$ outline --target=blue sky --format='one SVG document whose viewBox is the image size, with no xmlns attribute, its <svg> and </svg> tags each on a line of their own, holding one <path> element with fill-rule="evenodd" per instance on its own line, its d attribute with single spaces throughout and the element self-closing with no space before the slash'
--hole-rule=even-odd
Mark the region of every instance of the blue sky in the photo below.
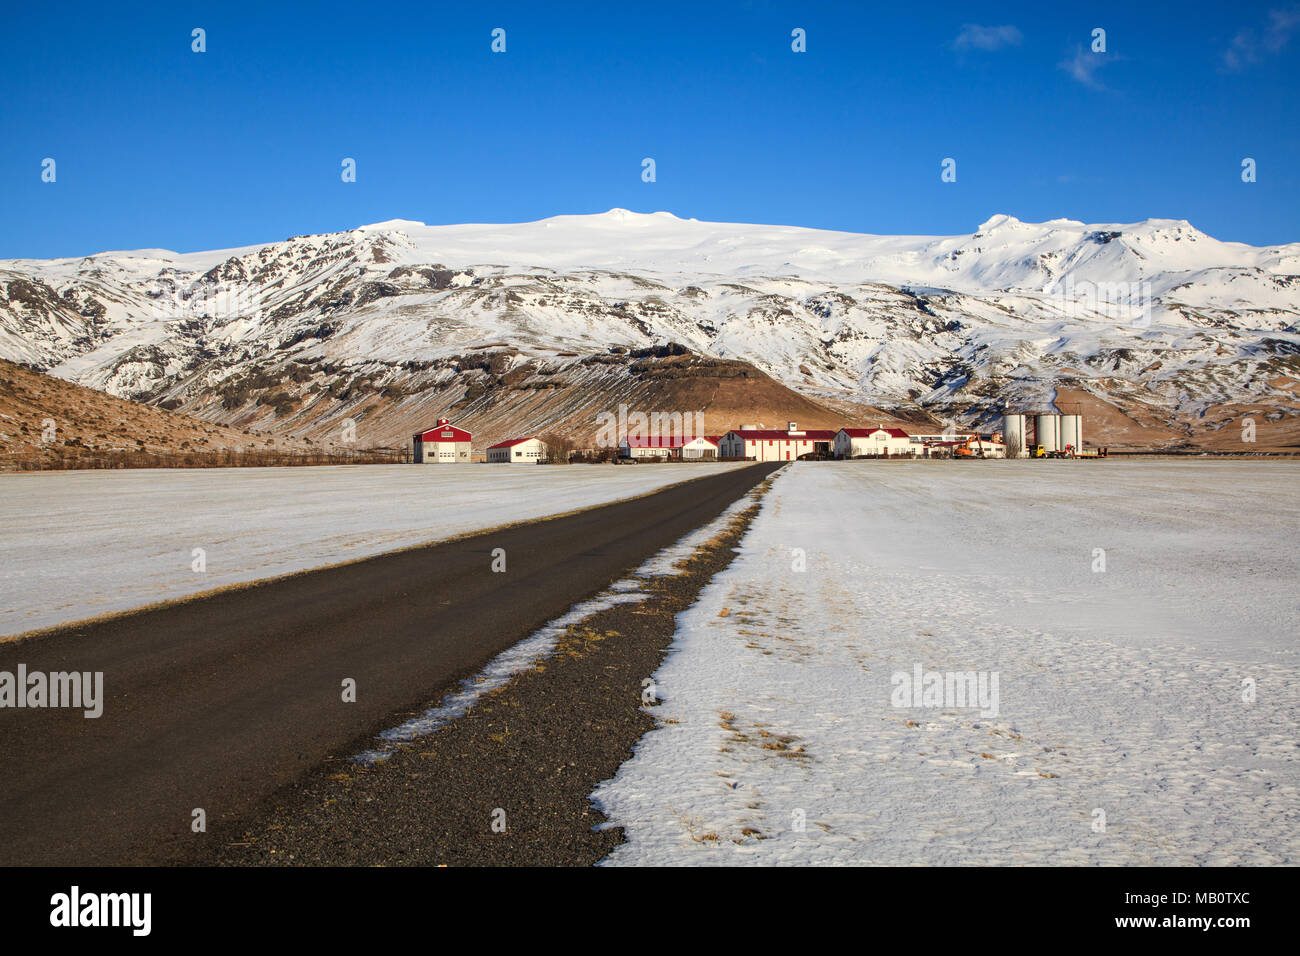
<svg viewBox="0 0 1300 956">
<path fill-rule="evenodd" d="M 400 217 L 432 223 L 518 221 L 621 207 L 711 220 L 792 224 L 863 232 L 942 234 L 970 232 L 995 212 L 1035 221 L 1059 217 L 1101 222 L 1183 218 L 1219 238 L 1262 244 L 1300 241 L 1300 3 L 1111 3 L 1069 10 L 1057 4 L 655 3 L 641 4 L 315 3 L 294 8 L 272 4 L 12 5 L 0 36 L 0 257 L 74 256 L 109 249 L 159 247 L 185 251 L 250 244 Z M 343 158 L 356 159 L 357 182 L 340 181 Z M 491 52 L 491 30 L 506 30 L 506 53 Z M 941 162 L 956 159 L 956 183 L 941 183 Z M 194 27 L 206 29 L 206 53 L 191 52 Z M 806 30 L 807 52 L 792 52 L 792 29 Z M 1106 53 L 1092 54 L 1093 29 L 1106 30 Z M 1256 160 L 1257 182 L 1242 183 L 1241 162 Z M 644 157 L 656 159 L 656 182 L 641 181 Z M 56 182 L 40 181 L 46 157 L 56 160 Z"/>
</svg>

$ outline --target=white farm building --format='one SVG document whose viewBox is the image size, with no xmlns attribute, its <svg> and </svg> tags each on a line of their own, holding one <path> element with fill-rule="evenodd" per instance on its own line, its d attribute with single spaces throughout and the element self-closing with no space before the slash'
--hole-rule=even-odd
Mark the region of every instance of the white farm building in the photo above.
<svg viewBox="0 0 1300 956">
<path fill-rule="evenodd" d="M 876 428 L 842 428 L 834 435 L 834 453 L 836 458 L 908 456 L 917 454 L 917 446 L 903 429 L 878 427 Z"/>
<path fill-rule="evenodd" d="M 669 459 L 675 456 L 677 449 L 680 445 L 680 439 L 675 441 L 670 438 L 647 438 L 639 436 L 630 436 L 619 441 L 618 452 L 620 458 L 649 459 L 655 458 Z"/>
<path fill-rule="evenodd" d="M 413 461 L 418 464 L 450 464 L 471 462 L 471 432 L 450 425 L 449 420 L 444 418 L 439 420 L 435 427 L 413 434 Z"/>
<path fill-rule="evenodd" d="M 536 464 L 546 459 L 548 452 L 547 445 L 535 436 L 527 438 L 511 439 L 490 446 L 486 451 L 486 459 L 488 463 Z"/>
<path fill-rule="evenodd" d="M 716 458 L 719 454 L 719 437 L 697 436 L 688 440 L 685 436 L 677 437 L 649 438 L 637 436 L 630 436 L 619 442 L 619 456 L 625 458 L 659 458 L 663 459 L 680 458 L 691 459 Z"/>
<path fill-rule="evenodd" d="M 716 458 L 720 455 L 719 445 L 721 436 L 698 436 L 691 440 L 683 442 L 679 451 L 680 458 L 688 459 L 701 459 Z"/>
<path fill-rule="evenodd" d="M 758 461 L 796 461 L 801 455 L 814 453 L 831 455 L 835 432 L 828 430 L 798 430 L 794 422 L 790 422 L 786 430 L 766 430 L 746 426 L 730 431 L 719 440 L 719 449 L 722 457 L 739 458 L 752 458 Z"/>
</svg>

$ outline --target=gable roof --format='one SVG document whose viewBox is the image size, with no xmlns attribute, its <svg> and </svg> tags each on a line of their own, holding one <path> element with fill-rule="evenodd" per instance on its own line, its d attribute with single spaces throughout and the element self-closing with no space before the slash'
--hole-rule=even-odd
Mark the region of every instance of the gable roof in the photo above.
<svg viewBox="0 0 1300 956">
<path fill-rule="evenodd" d="M 448 424 L 435 426 L 417 433 L 413 436 L 426 443 L 451 442 L 457 443 L 470 442 L 472 437 L 470 432 Z"/>
<path fill-rule="evenodd" d="M 898 438 L 909 438 L 908 433 L 901 429 L 897 428 L 887 428 L 879 427 L 877 428 L 842 428 L 841 431 L 851 438 L 856 438 L 867 437 L 878 432 L 887 432 L 891 437 Z"/>
<path fill-rule="evenodd" d="M 540 440 L 535 436 L 532 437 L 511 439 L 500 442 L 490 446 L 488 450 L 496 449 L 509 448 L 529 441 Z"/>
</svg>

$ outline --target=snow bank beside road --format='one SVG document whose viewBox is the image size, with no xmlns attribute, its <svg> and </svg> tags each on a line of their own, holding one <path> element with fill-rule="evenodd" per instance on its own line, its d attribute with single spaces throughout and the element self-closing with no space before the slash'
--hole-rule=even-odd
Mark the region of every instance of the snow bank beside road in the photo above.
<svg viewBox="0 0 1300 956">
<path fill-rule="evenodd" d="M 681 618 L 673 652 L 657 675 L 662 726 L 643 738 L 634 757 L 593 797 L 630 840 L 607 858 L 607 864 L 758 863 L 951 864 L 1271 864 L 1300 861 L 1300 681 L 1300 653 L 1295 636 L 1300 467 L 1290 462 L 1038 462 L 797 464 L 778 477 L 738 556 Z M 998 715 L 983 718 L 976 707 L 893 707 L 894 673 L 924 670 L 999 674 Z"/>
</svg>

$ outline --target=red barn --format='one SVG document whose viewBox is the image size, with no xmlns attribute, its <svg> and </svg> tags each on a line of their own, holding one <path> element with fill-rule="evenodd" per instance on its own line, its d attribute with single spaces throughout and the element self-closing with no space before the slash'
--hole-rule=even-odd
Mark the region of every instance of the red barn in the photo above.
<svg viewBox="0 0 1300 956">
<path fill-rule="evenodd" d="M 449 463 L 468 463 L 471 459 L 471 433 L 463 429 L 450 425 L 449 420 L 444 418 L 439 420 L 436 426 L 413 435 L 414 462 L 426 464 Z"/>
</svg>

